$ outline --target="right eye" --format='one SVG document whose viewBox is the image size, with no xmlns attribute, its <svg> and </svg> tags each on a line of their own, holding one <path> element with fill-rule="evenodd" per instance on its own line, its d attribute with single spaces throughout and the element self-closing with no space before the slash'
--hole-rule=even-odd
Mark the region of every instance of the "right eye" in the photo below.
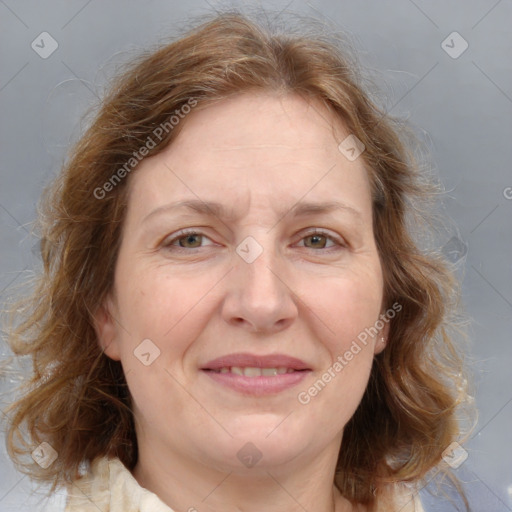
<svg viewBox="0 0 512 512">
<path fill-rule="evenodd" d="M 191 252 L 190 249 L 198 249 L 202 247 L 201 242 L 205 239 L 210 240 L 204 234 L 196 230 L 192 229 L 184 229 L 179 232 L 175 235 L 169 238 L 165 239 L 161 246 L 171 250 L 185 250 L 189 249 L 187 252 Z M 192 244 L 191 248 L 188 244 Z M 206 245 L 212 245 L 211 243 Z"/>
</svg>

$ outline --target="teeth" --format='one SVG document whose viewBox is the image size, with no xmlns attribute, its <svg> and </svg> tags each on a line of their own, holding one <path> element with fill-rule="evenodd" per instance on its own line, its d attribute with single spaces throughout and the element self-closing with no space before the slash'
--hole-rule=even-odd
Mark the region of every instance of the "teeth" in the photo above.
<svg viewBox="0 0 512 512">
<path fill-rule="evenodd" d="M 261 368 L 253 367 L 247 367 L 242 370 L 244 375 L 245 376 L 250 377 L 254 377 L 261 376 L 262 374 L 262 370 Z"/>
<path fill-rule="evenodd" d="M 295 370 L 286 367 L 270 368 L 246 367 L 224 367 L 216 371 L 223 374 L 228 373 L 232 373 L 237 375 L 241 375 L 249 377 L 272 376 L 281 375 L 287 373 L 293 373 Z"/>
</svg>

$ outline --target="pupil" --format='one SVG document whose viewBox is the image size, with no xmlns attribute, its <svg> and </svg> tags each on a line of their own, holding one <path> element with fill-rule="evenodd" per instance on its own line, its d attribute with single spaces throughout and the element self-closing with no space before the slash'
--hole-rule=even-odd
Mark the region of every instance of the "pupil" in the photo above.
<svg viewBox="0 0 512 512">
<path fill-rule="evenodd" d="M 313 244 L 314 244 L 320 240 L 322 237 L 323 239 L 323 235 L 311 235 L 310 238 Z"/>
<path fill-rule="evenodd" d="M 195 239 L 200 235 L 193 234 L 192 235 L 188 235 L 185 239 L 185 243 L 187 244 L 191 243 L 190 244 L 194 245 L 194 239 Z M 197 242 L 196 240 L 196 244 L 197 246 Z"/>
</svg>

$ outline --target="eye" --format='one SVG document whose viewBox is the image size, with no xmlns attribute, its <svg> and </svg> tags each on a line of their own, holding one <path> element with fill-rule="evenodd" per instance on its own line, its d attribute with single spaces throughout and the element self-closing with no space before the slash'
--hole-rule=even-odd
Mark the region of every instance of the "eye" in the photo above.
<svg viewBox="0 0 512 512">
<path fill-rule="evenodd" d="M 212 243 L 202 245 L 203 240 L 211 240 L 205 235 L 199 231 L 194 229 L 184 229 L 173 236 L 164 240 L 161 245 L 165 248 L 178 251 L 185 250 L 188 252 L 194 252 L 195 249 L 199 249 L 207 245 L 215 245 Z M 302 247 L 314 250 L 327 250 L 324 252 L 330 252 L 334 247 L 342 248 L 347 247 L 345 243 L 329 233 L 321 229 L 316 228 L 303 236 L 300 241 L 305 243 Z"/>
<path fill-rule="evenodd" d="M 199 248 L 203 246 L 201 243 L 204 239 L 208 240 L 210 239 L 203 234 L 195 230 L 182 230 L 176 235 L 171 238 L 165 239 L 161 246 L 168 248 L 172 247 L 178 250 L 183 249 L 195 249 Z M 211 243 L 206 245 L 212 245 Z"/>
<path fill-rule="evenodd" d="M 305 235 L 300 241 L 305 241 L 305 247 L 315 250 L 320 249 L 330 249 L 334 246 L 346 247 L 345 243 L 327 232 L 323 230 L 319 229 L 314 229 Z M 327 244 L 330 241 L 332 245 L 328 247 Z"/>
</svg>

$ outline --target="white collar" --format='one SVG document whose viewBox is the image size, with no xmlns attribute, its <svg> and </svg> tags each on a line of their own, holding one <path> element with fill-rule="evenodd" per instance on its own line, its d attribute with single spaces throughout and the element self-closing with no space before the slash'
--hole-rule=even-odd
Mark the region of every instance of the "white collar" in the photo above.
<svg viewBox="0 0 512 512">
<path fill-rule="evenodd" d="M 85 476 L 73 482 L 67 489 L 68 499 L 64 512 L 175 512 L 161 501 L 157 495 L 141 486 L 118 458 L 109 459 L 105 458 L 97 458 L 91 465 L 91 471 Z M 423 508 L 417 493 L 413 493 L 408 485 L 395 484 L 396 498 L 402 512 L 423 512 Z M 379 506 L 377 510 L 382 510 Z"/>
<path fill-rule="evenodd" d="M 75 481 L 67 488 L 68 498 L 64 512 L 173 512 L 157 495 L 142 487 L 118 458 L 109 459 L 105 457 L 96 459 L 91 463 L 91 472 Z"/>
</svg>

